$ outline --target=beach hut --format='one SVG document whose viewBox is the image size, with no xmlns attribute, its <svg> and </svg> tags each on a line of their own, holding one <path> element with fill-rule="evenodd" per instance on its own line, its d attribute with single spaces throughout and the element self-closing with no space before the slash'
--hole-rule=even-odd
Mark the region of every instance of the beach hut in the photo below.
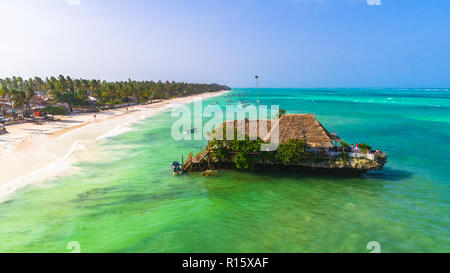
<svg viewBox="0 0 450 273">
<path fill-rule="evenodd" d="M 5 99 L 0 99 L 0 115 L 5 115 L 8 113 L 6 112 L 11 112 L 12 110 L 12 104 Z"/>
</svg>

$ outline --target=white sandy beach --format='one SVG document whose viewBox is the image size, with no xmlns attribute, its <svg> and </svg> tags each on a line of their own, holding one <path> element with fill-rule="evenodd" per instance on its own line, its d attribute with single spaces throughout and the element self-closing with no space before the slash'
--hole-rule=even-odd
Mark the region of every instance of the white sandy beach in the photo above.
<svg viewBox="0 0 450 273">
<path fill-rule="evenodd" d="M 20 124 L 7 127 L 8 134 L 0 135 L 0 201 L 4 200 L 9 194 L 26 185 L 36 183 L 64 174 L 75 161 L 73 153 L 98 140 L 125 132 L 128 125 L 156 114 L 174 105 L 182 103 L 188 103 L 200 98 L 206 98 L 221 95 L 229 91 L 220 92 L 206 93 L 187 97 L 177 98 L 151 104 L 131 106 L 130 107 L 104 111 L 97 113 L 94 120 L 94 113 L 78 114 L 60 117 L 58 121 L 47 122 L 41 125 L 30 123 Z"/>
</svg>

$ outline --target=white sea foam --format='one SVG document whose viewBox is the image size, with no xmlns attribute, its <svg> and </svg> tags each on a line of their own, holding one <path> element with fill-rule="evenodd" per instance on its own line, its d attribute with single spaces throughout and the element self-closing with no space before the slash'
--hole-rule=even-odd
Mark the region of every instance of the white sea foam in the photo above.
<svg viewBox="0 0 450 273">
<path fill-rule="evenodd" d="M 22 140 L 26 143 L 37 148 L 32 149 L 28 148 L 25 152 L 16 150 L 15 147 L 11 146 L 4 150 L 3 158 L 11 167 L 16 168 L 25 174 L 0 183 L 0 202 L 5 200 L 12 193 L 18 189 L 30 184 L 36 184 L 65 174 L 72 170 L 76 170 L 72 165 L 76 160 L 74 153 L 87 149 L 86 146 L 93 144 L 100 140 L 117 136 L 133 130 L 131 125 L 141 120 L 149 118 L 166 109 L 185 103 L 190 103 L 194 99 L 179 98 L 177 104 L 171 103 L 167 103 L 150 107 L 135 107 L 136 112 L 131 112 L 124 115 L 120 115 L 110 114 L 111 117 L 116 116 L 115 119 L 109 119 L 109 114 L 103 119 L 90 122 L 79 128 L 74 129 L 52 139 L 48 139 L 46 135 L 42 134 L 34 136 L 28 136 Z M 20 168 L 21 164 L 32 164 L 36 159 L 38 163 L 41 157 L 42 161 L 41 164 L 49 163 L 37 169 L 28 171 Z M 104 132 L 100 131 L 119 121 L 120 124 Z M 58 152 L 67 151 L 64 155 L 58 155 Z M 7 168 L 6 175 L 9 170 L 11 175 L 11 170 Z M 14 161 L 9 158 L 13 156 Z M 221 93 L 212 95 L 220 95 Z"/>
<path fill-rule="evenodd" d="M 104 140 L 102 139 L 110 138 L 123 134 L 132 130 L 133 129 L 125 125 L 119 125 L 107 132 L 102 135 L 101 135 L 95 139 L 95 141 Z"/>
<path fill-rule="evenodd" d="M 57 177 L 57 176 L 67 172 L 71 167 L 71 163 L 69 159 L 71 155 L 78 151 L 85 149 L 85 146 L 79 141 L 75 141 L 68 152 L 63 156 L 59 158 L 55 161 L 46 166 L 29 173 L 26 175 L 17 178 L 7 183 L 0 186 L 0 202 L 5 200 L 5 198 L 18 189 L 26 185 L 31 184 L 38 183 L 45 180 Z"/>
</svg>

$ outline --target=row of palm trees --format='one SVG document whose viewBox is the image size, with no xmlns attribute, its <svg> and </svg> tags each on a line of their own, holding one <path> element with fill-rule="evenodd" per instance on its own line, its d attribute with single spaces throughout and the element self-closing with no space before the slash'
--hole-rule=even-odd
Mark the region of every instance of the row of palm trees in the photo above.
<svg viewBox="0 0 450 273">
<path fill-rule="evenodd" d="M 97 80 L 77 79 L 73 79 L 70 77 L 61 75 L 56 78 L 52 77 L 43 80 L 38 77 L 31 78 L 26 80 L 20 77 L 16 77 L 0 79 L 0 97 L 11 101 L 13 109 L 24 109 L 24 114 L 30 116 L 32 104 L 39 104 L 39 100 L 47 100 L 51 103 L 64 103 L 68 106 L 70 113 L 74 106 L 90 105 L 94 100 L 98 105 L 103 105 L 127 103 L 133 102 L 140 103 L 155 99 L 167 99 L 175 97 L 186 96 L 200 93 L 217 91 L 231 89 L 225 85 L 211 84 L 201 84 L 181 82 L 141 81 L 131 81 L 133 80 L 110 82 Z"/>
</svg>

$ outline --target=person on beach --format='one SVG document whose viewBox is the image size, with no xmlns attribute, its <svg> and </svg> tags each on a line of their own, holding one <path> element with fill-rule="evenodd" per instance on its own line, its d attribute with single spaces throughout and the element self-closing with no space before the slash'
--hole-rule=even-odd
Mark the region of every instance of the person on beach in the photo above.
<svg viewBox="0 0 450 273">
<path fill-rule="evenodd" d="M 355 151 L 354 146 L 354 144 L 351 144 L 351 152 L 353 153 Z"/>
</svg>

